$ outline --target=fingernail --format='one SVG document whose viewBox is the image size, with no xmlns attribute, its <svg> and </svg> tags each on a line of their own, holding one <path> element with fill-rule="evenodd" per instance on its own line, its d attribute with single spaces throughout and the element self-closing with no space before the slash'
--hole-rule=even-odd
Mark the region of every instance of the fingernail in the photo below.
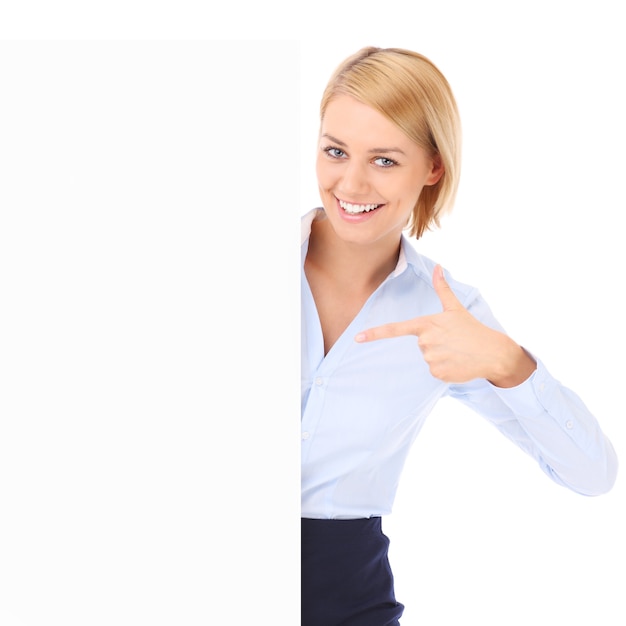
<svg viewBox="0 0 626 626">
<path fill-rule="evenodd" d="M 360 342 L 364 341 L 366 338 L 366 337 L 365 333 L 360 333 L 355 336 L 355 341 Z"/>
</svg>

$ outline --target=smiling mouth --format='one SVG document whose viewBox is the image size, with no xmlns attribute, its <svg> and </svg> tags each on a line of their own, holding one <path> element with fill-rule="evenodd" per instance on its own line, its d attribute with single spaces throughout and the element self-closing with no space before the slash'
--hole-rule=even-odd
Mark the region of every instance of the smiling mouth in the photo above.
<svg viewBox="0 0 626 626">
<path fill-rule="evenodd" d="M 346 202 L 342 200 L 339 200 L 339 204 L 346 213 L 353 214 L 367 213 L 377 209 L 384 205 L 380 204 L 353 204 Z"/>
</svg>

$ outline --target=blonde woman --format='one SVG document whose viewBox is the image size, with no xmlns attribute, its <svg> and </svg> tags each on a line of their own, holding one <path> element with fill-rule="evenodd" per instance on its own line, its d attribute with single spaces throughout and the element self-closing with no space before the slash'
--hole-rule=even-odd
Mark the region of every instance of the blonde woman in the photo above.
<svg viewBox="0 0 626 626">
<path fill-rule="evenodd" d="M 317 172 L 322 206 L 302 218 L 302 626 L 397 626 L 404 606 L 396 600 L 381 517 L 390 513 L 404 460 L 427 415 L 440 398 L 451 395 L 480 413 L 532 457 L 552 480 L 581 494 L 596 495 L 610 490 L 615 480 L 618 463 L 612 446 L 578 396 L 553 378 L 542 362 L 505 334 L 477 290 L 453 279 L 438 265 L 417 253 L 409 240 L 438 225 L 442 213 L 452 207 L 460 175 L 460 125 L 454 96 L 444 76 L 426 57 L 408 50 L 366 47 L 344 61 L 332 76 L 322 97 Z"/>
<path fill-rule="evenodd" d="M 610 442 L 578 396 L 555 380 L 542 362 L 507 336 L 476 289 L 452 279 L 439 265 L 419 254 L 408 240 L 436 226 L 442 213 L 452 207 L 460 173 L 460 126 L 455 99 L 446 79 L 429 59 L 409 50 L 366 47 L 344 61 L 332 76 L 322 97 L 317 172 L 322 206 L 302 218 L 302 626 L 396 626 L 404 608 L 395 598 L 393 577 L 387 556 L 388 540 L 381 528 L 381 517 L 390 513 L 405 458 L 426 417 L 439 399 L 451 395 L 480 413 L 532 457 L 552 480 L 580 494 L 598 495 L 611 489 L 617 473 L 617 459 Z"/>
</svg>

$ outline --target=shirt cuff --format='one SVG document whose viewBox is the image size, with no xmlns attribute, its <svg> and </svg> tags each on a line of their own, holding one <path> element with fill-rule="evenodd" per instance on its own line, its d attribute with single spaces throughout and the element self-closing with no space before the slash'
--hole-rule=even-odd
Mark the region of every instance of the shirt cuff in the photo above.
<svg viewBox="0 0 626 626">
<path fill-rule="evenodd" d="M 502 400 L 518 414 L 530 417 L 539 415 L 544 413 L 549 402 L 549 397 L 551 392 L 558 384 L 549 373 L 541 361 L 533 355 L 537 365 L 535 371 L 523 382 L 515 387 L 503 388 L 492 385 L 495 392 Z"/>
<path fill-rule="evenodd" d="M 547 418 L 557 425 L 560 431 L 565 433 L 584 449 L 598 437 L 595 421 L 579 397 L 568 389 L 562 386 L 548 371 L 542 362 L 534 356 L 538 367 L 527 380 L 513 388 L 494 388 L 495 392 L 500 398 L 518 417 L 530 431 L 535 432 L 538 428 L 542 432 L 548 427 Z"/>
</svg>

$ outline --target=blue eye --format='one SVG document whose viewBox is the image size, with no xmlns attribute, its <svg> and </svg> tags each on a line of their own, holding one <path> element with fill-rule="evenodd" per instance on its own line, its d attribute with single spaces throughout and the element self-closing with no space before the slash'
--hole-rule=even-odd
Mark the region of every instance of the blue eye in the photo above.
<svg viewBox="0 0 626 626">
<path fill-rule="evenodd" d="M 391 159 L 384 157 L 379 157 L 374 160 L 376 164 L 384 168 L 388 168 L 398 164 L 397 163 L 397 162 Z"/>
<path fill-rule="evenodd" d="M 344 151 L 338 148 L 334 147 L 327 147 L 322 150 L 332 158 L 339 159 L 344 158 L 346 155 Z"/>
</svg>

